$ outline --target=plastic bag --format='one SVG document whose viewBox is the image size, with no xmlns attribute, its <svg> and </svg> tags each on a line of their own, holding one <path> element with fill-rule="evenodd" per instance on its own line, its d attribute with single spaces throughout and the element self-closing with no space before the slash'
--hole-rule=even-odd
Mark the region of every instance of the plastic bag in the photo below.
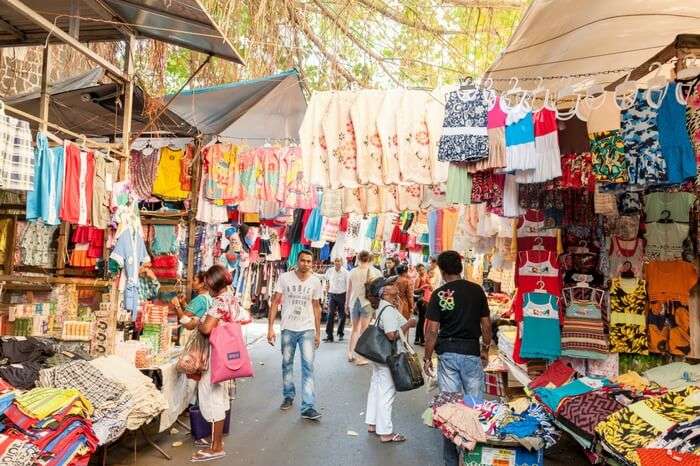
<svg viewBox="0 0 700 466">
<path fill-rule="evenodd" d="M 209 343 L 208 338 L 198 331 L 194 331 L 186 343 L 182 352 L 178 359 L 176 370 L 189 376 L 202 374 L 207 369 L 209 356 Z"/>
</svg>

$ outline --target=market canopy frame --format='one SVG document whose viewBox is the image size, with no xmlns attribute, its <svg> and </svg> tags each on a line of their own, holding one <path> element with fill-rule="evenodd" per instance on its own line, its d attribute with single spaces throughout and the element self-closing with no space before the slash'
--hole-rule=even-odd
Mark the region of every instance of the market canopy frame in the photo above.
<svg viewBox="0 0 700 466">
<path fill-rule="evenodd" d="M 251 145 L 263 145 L 266 141 L 279 140 L 297 140 L 299 129 L 306 110 L 307 103 L 302 89 L 299 72 L 294 69 L 266 77 L 216 86 L 185 90 L 173 98 L 168 107 L 208 138 L 219 136 L 234 139 L 249 140 Z"/>
<path fill-rule="evenodd" d="M 580 0 L 534 0 L 527 10 L 502 54 L 485 74 L 494 79 L 494 87 L 501 90 L 509 87 L 508 81 L 512 76 L 525 80 L 537 80 L 539 76 L 544 78 L 543 86 L 555 91 L 567 77 L 582 78 L 587 77 L 591 83 L 610 84 L 649 59 L 676 40 L 680 34 L 700 34 L 700 1 L 694 0 L 627 0 L 623 1 L 587 0 L 584 6 Z"/>
</svg>

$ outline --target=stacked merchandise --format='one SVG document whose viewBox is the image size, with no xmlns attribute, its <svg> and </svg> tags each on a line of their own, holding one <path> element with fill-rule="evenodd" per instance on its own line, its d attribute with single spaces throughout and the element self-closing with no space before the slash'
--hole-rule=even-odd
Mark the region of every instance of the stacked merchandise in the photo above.
<svg viewBox="0 0 700 466">
<path fill-rule="evenodd" d="M 0 408 L 3 420 L 3 429 L 0 433 L 0 461 L 5 464 L 22 465 L 44 464 L 49 465 L 62 465 L 66 464 L 87 465 L 91 456 L 97 450 L 98 442 L 90 419 L 93 412 L 93 405 L 76 389 L 37 388 L 24 393 L 10 392 L 0 396 Z"/>
</svg>

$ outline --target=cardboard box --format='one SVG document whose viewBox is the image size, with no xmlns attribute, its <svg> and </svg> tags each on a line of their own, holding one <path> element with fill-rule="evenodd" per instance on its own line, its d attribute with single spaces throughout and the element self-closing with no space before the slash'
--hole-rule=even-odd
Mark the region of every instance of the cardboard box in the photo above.
<svg viewBox="0 0 700 466">
<path fill-rule="evenodd" d="M 544 466 L 543 450 L 529 451 L 522 447 L 511 448 L 501 447 L 492 447 L 479 444 L 472 452 L 466 451 L 463 454 L 463 460 L 462 464 L 466 466 Z"/>
</svg>

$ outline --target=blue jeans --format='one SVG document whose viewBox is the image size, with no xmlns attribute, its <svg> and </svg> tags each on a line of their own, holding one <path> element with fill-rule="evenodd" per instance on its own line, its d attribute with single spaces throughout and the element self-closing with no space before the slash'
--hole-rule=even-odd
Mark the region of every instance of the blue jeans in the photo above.
<svg viewBox="0 0 700 466">
<path fill-rule="evenodd" d="M 282 330 L 281 335 L 282 365 L 283 387 L 283 397 L 286 398 L 294 399 L 296 393 L 293 378 L 293 370 L 295 354 L 297 345 L 300 347 L 301 356 L 302 382 L 302 397 L 301 412 L 304 413 L 309 409 L 314 408 L 315 400 L 313 370 L 314 358 L 315 350 L 314 346 L 315 330 L 300 331 Z"/>
<path fill-rule="evenodd" d="M 485 389 L 484 371 L 480 357 L 460 354 L 456 353 L 444 353 L 438 356 L 438 364 L 437 373 L 438 385 L 441 392 L 460 392 L 466 395 L 471 395 L 477 397 L 483 397 Z M 445 466 L 457 466 L 459 463 L 459 453 L 454 443 L 446 438 L 444 438 L 443 451 Z"/>
</svg>

